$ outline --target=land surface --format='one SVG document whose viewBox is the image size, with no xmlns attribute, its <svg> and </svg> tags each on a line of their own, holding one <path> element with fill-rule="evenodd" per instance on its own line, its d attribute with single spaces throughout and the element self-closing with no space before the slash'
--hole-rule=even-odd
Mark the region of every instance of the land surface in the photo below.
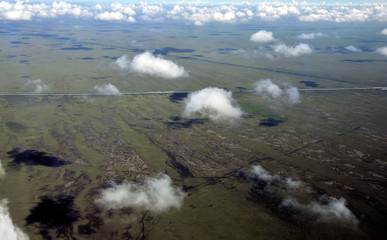
<svg viewBox="0 0 387 240">
<path fill-rule="evenodd" d="M 165 25 L 157 29 L 139 25 L 129 28 L 125 24 L 77 22 L 53 23 L 43 21 L 39 24 L 6 23 L 1 25 L 1 57 L 0 98 L 0 158 L 7 174 L 0 182 L 0 198 L 8 198 L 12 220 L 33 239 L 302 239 L 381 239 L 386 236 L 387 210 L 386 178 L 387 114 L 386 110 L 387 92 L 372 87 L 386 87 L 385 58 L 370 51 L 356 54 L 338 52 L 345 46 L 376 38 L 369 32 L 376 32 L 379 26 L 307 26 L 332 36 L 340 32 L 340 38 L 316 39 L 313 43 L 316 53 L 298 58 L 280 58 L 272 60 L 261 57 L 236 54 L 234 50 L 256 48 L 248 39 L 258 27 L 247 25 L 240 26 L 217 24 L 202 27 Z M 129 208 L 108 211 L 98 208 L 94 202 L 100 192 L 112 182 L 140 182 L 146 177 L 162 172 L 170 176 L 175 186 L 181 187 L 187 195 L 181 208 L 157 214 L 148 211 Z M 256 164 L 281 177 L 301 180 L 305 184 L 302 191 L 291 193 L 306 203 L 327 196 L 346 199 L 347 206 L 359 221 L 355 225 L 338 221 L 320 221 L 314 216 L 281 206 L 288 193 L 279 182 L 267 189 L 245 175 Z M 234 98 L 246 114 L 242 119 L 231 124 L 181 117 L 186 94 L 209 86 L 232 89 Z M 151 49 L 189 70 L 190 78 L 171 80 L 114 71 L 108 65 L 122 55 L 132 56 Z M 265 78 L 275 79 L 309 91 L 301 91 L 301 103 L 292 106 L 250 92 L 255 81 Z M 149 92 L 172 91 L 166 94 L 88 96 L 95 84 L 113 83 L 123 92 Z M 26 81 L 30 79 L 40 79 L 51 86 L 51 92 L 76 95 L 28 95 L 34 91 Z M 299 26 L 283 23 L 272 29 L 290 42 L 296 42 Z M 312 91 L 314 88 L 347 88 L 342 91 Z M 378 43 L 370 43 L 363 48 L 376 48 Z"/>
</svg>

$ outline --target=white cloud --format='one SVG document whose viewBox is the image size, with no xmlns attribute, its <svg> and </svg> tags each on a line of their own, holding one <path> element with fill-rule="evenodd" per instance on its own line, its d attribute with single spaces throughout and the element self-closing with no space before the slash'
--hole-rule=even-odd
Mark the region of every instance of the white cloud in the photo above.
<svg viewBox="0 0 387 240">
<path fill-rule="evenodd" d="M 309 44 L 301 43 L 293 47 L 288 46 L 282 43 L 283 44 L 280 44 L 273 46 L 273 48 L 275 52 L 283 55 L 289 57 L 297 57 L 302 55 L 311 54 L 313 51 Z"/>
<path fill-rule="evenodd" d="M 8 211 L 8 207 L 7 206 L 8 202 L 5 198 L 0 201 L 0 239 L 13 240 L 28 240 L 29 238 L 21 229 L 13 224 L 12 220 Z"/>
<path fill-rule="evenodd" d="M 34 15 L 34 13 L 29 11 L 9 11 L 1 13 L 0 18 L 1 19 L 11 20 L 15 21 L 20 20 L 31 20 Z"/>
<path fill-rule="evenodd" d="M 361 52 L 363 51 L 359 48 L 352 45 L 348 45 L 350 46 L 346 46 L 345 49 L 349 51 L 356 52 Z"/>
<path fill-rule="evenodd" d="M 303 204 L 297 201 L 296 199 L 288 197 L 288 198 L 284 199 L 281 205 L 285 206 L 289 206 L 317 215 L 319 221 L 324 222 L 328 222 L 337 221 L 349 223 L 357 226 L 358 221 L 354 214 L 346 207 L 346 200 L 343 198 L 338 199 L 333 197 L 323 197 L 320 201 L 324 203 L 313 201 L 307 204 Z"/>
<path fill-rule="evenodd" d="M 317 37 L 321 37 L 326 36 L 326 35 L 320 32 L 316 33 L 304 33 L 297 36 L 297 38 L 302 39 L 315 39 Z"/>
<path fill-rule="evenodd" d="M 300 103 L 300 95 L 298 90 L 299 89 L 295 87 L 291 87 L 289 88 L 284 90 L 285 95 L 289 104 L 295 104 Z"/>
<path fill-rule="evenodd" d="M 381 47 L 383 48 L 378 48 L 376 51 L 376 53 L 386 56 L 387 56 L 387 47 Z"/>
<path fill-rule="evenodd" d="M 166 211 L 171 208 L 180 208 L 186 195 L 181 189 L 172 186 L 172 182 L 169 176 L 162 174 L 156 177 L 147 177 L 142 184 L 128 182 L 124 182 L 121 184 L 115 184 L 110 188 L 102 190 L 99 198 L 94 203 L 107 209 L 118 209 L 127 207 L 136 208 L 144 210 L 149 210 L 156 213 Z"/>
<path fill-rule="evenodd" d="M 256 82 L 254 85 L 254 90 L 259 94 L 265 93 L 269 94 L 272 98 L 278 98 L 282 96 L 283 92 L 281 88 L 277 85 L 272 82 L 271 79 L 261 79 L 261 80 Z"/>
<path fill-rule="evenodd" d="M 2 165 L 1 158 L 0 161 L 0 178 L 4 176 L 5 176 L 5 171 Z"/>
<path fill-rule="evenodd" d="M 287 191 L 280 191 L 283 195 L 284 199 L 279 207 L 292 207 L 309 213 L 317 216 L 317 221 L 326 222 L 338 221 L 348 223 L 355 225 L 359 222 L 358 221 L 354 214 L 346 207 L 346 200 L 343 198 L 337 199 L 333 197 L 327 196 L 321 197 L 319 201 L 312 201 L 307 204 L 300 203 L 297 199 L 293 198 L 290 193 L 296 190 L 300 191 L 297 196 L 307 193 L 308 191 L 304 192 L 305 185 L 302 181 L 289 178 L 282 178 L 275 174 L 271 174 L 259 165 L 255 165 L 250 169 L 249 174 L 250 177 L 256 177 L 262 180 L 264 180 L 267 184 L 268 191 L 273 192 L 278 187 L 282 189 L 287 189 Z M 274 181 L 276 181 L 276 184 L 270 184 Z M 287 187 L 284 188 L 280 185 L 284 185 Z"/>
<path fill-rule="evenodd" d="M 114 69 L 120 70 L 118 69 L 126 70 L 124 69 L 128 70 L 130 66 L 130 59 L 129 61 L 127 55 L 123 55 L 114 62 L 110 64 L 110 68 L 111 67 Z"/>
<path fill-rule="evenodd" d="M 271 184 L 274 180 L 285 185 L 288 190 L 293 191 L 298 189 L 302 186 L 304 185 L 302 181 L 293 179 L 288 177 L 286 178 L 282 178 L 279 176 L 275 174 L 271 174 L 261 166 L 259 165 L 255 165 L 251 168 L 249 173 L 250 177 L 258 178 L 265 181 L 267 184 Z"/>
<path fill-rule="evenodd" d="M 257 94 L 262 94 L 267 95 L 274 99 L 278 99 L 284 102 L 291 104 L 295 104 L 300 103 L 300 95 L 298 89 L 295 87 L 290 87 L 286 89 L 281 89 L 278 85 L 273 83 L 270 79 L 262 79 L 254 83 L 254 89 Z"/>
<path fill-rule="evenodd" d="M 125 20 L 126 18 L 127 17 L 120 12 L 110 12 L 106 11 L 96 15 L 95 18 L 95 19 L 102 20 Z"/>
<path fill-rule="evenodd" d="M 127 56 L 123 56 L 116 60 L 111 66 L 121 69 L 128 70 L 135 73 L 146 74 L 167 79 L 171 79 L 183 77 L 187 77 L 190 75 L 185 71 L 184 67 L 178 65 L 172 61 L 164 59 L 160 56 L 155 57 L 149 52 L 145 52 L 135 56 L 132 61 L 128 61 Z"/>
<path fill-rule="evenodd" d="M 384 3 L 362 4 L 351 4 L 347 3 L 335 4 L 298 2 L 294 1 L 286 3 L 277 1 L 271 2 L 266 1 L 262 2 L 194 2 L 188 1 L 184 2 L 180 2 L 176 5 L 165 3 L 132 2 L 127 4 L 115 3 L 108 5 L 97 4 L 95 5 L 79 4 L 79 5 L 62 1 L 49 4 L 41 3 L 30 3 L 27 1 L 14 1 L 10 2 L 0 1 L 0 19 L 13 20 L 29 20 L 40 17 L 56 17 L 65 15 L 74 17 L 93 18 L 103 20 L 108 20 L 125 21 L 130 22 L 134 20 L 133 16 L 137 15 L 146 20 L 160 19 L 165 17 L 175 21 L 180 21 L 184 20 L 199 26 L 211 22 L 236 23 L 242 23 L 259 20 L 268 21 L 286 20 L 290 18 L 297 19 L 303 21 L 357 22 L 374 21 L 387 22 L 386 8 Z"/>
<path fill-rule="evenodd" d="M 259 165 L 254 165 L 251 170 L 251 174 L 255 177 L 259 177 L 258 178 L 270 183 L 271 182 L 274 180 L 278 179 L 280 178 L 276 175 L 272 175 L 265 170 L 264 168 Z"/>
<path fill-rule="evenodd" d="M 387 35 L 387 28 L 386 28 L 382 30 L 381 33 L 381 34 L 386 35 Z"/>
<path fill-rule="evenodd" d="M 223 121 L 226 122 L 232 122 L 242 117 L 244 113 L 237 105 L 235 101 L 232 96 L 232 92 L 222 89 L 213 87 L 209 87 L 189 94 L 185 101 L 185 106 L 184 110 L 182 114 L 185 117 L 192 117 L 209 118 L 214 121 L 219 122 Z"/>
<path fill-rule="evenodd" d="M 107 94 L 115 95 L 119 96 L 123 94 L 118 90 L 118 88 L 117 87 L 110 83 L 107 84 L 97 85 L 93 88 L 96 90 L 100 93 Z"/>
<path fill-rule="evenodd" d="M 261 30 L 251 35 L 250 40 L 251 41 L 259 43 L 264 43 L 273 41 L 276 39 L 273 37 L 273 33 L 270 31 Z"/>
<path fill-rule="evenodd" d="M 35 87 L 34 92 L 37 93 L 41 93 L 46 92 L 50 90 L 50 87 L 46 84 L 43 83 L 41 79 L 36 79 L 38 80 L 28 80 L 27 84 L 32 85 Z"/>
<path fill-rule="evenodd" d="M 285 178 L 284 182 L 289 190 L 293 190 L 298 189 L 302 186 L 303 186 L 303 182 L 299 180 L 295 180 L 291 178 Z"/>
</svg>

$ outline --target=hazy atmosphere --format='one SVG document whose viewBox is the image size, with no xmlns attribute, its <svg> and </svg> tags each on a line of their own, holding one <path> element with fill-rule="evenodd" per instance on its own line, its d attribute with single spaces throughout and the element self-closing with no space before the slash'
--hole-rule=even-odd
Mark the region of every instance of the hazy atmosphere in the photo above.
<svg viewBox="0 0 387 240">
<path fill-rule="evenodd" d="M 98 1 L 31 1 L 0 1 L 0 239 L 18 240 L 33 239 L 385 239 L 387 223 L 387 124 L 387 3 L 383 1 L 324 1 L 174 1 L 160 2 Z"/>
</svg>

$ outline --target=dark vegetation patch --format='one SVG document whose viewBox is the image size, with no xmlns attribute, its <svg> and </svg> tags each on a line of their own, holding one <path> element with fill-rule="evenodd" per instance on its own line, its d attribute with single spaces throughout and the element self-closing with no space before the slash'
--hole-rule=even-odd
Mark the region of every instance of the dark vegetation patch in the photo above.
<svg viewBox="0 0 387 240">
<path fill-rule="evenodd" d="M 169 100 L 172 102 L 179 102 L 185 99 L 188 95 L 188 93 L 186 92 L 176 92 L 178 93 L 174 93 L 169 96 Z"/>
<path fill-rule="evenodd" d="M 94 49 L 92 48 L 80 46 L 72 46 L 74 47 L 62 48 L 59 50 L 70 51 L 90 51 Z"/>
<path fill-rule="evenodd" d="M 59 36 L 57 35 L 52 34 L 36 33 L 32 33 L 28 34 L 25 35 L 29 36 L 36 36 L 46 38 L 54 38 Z"/>
<path fill-rule="evenodd" d="M 18 41 L 11 41 L 10 44 L 32 44 L 28 42 Z"/>
<path fill-rule="evenodd" d="M 74 198 L 70 196 L 60 196 L 56 199 L 46 196 L 45 197 L 41 197 L 40 201 L 35 207 L 30 210 L 30 215 L 25 218 L 26 225 L 30 225 L 34 223 L 38 223 L 41 235 L 46 239 L 52 239 L 48 230 L 56 230 L 57 235 L 56 237 L 71 239 L 72 231 L 72 225 L 80 216 L 78 211 L 74 210 Z"/>
<path fill-rule="evenodd" d="M 312 81 L 300 81 L 300 83 L 301 83 L 308 87 L 317 87 L 320 86 L 316 83 Z"/>
<path fill-rule="evenodd" d="M 358 40 L 358 42 L 363 43 L 368 43 L 366 44 L 373 43 L 387 43 L 387 41 L 379 40 Z"/>
<path fill-rule="evenodd" d="M 177 59 L 192 59 L 192 57 L 177 57 Z"/>
<path fill-rule="evenodd" d="M 7 55 L 6 57 L 9 59 L 15 58 L 19 56 L 17 55 Z"/>
<path fill-rule="evenodd" d="M 69 40 L 72 38 L 66 37 L 59 37 L 55 39 L 62 40 Z"/>
<path fill-rule="evenodd" d="M 247 88 L 238 86 L 239 87 L 235 87 L 240 91 L 244 91 L 249 90 Z"/>
<path fill-rule="evenodd" d="M 26 79 L 28 78 L 31 78 L 31 76 L 27 75 L 20 77 Z"/>
<path fill-rule="evenodd" d="M 387 62 L 387 60 L 383 60 L 369 59 L 361 59 L 355 60 L 349 59 L 345 59 L 340 61 L 349 62 L 359 63 L 374 62 Z"/>
<path fill-rule="evenodd" d="M 198 38 L 198 36 L 194 36 L 193 35 L 189 36 L 185 36 L 188 38 L 194 38 L 192 39 Z"/>
<path fill-rule="evenodd" d="M 157 54 L 166 55 L 170 52 L 179 53 L 192 53 L 196 51 L 193 49 L 180 49 L 171 47 L 167 47 L 165 48 L 153 50 L 155 51 L 152 53 Z"/>
<path fill-rule="evenodd" d="M 34 165 L 40 165 L 50 167 L 58 167 L 66 164 L 70 164 L 70 162 L 68 162 L 59 158 L 53 156 L 47 155 L 49 154 L 45 152 L 41 152 L 34 150 L 26 150 L 21 152 L 19 148 L 16 148 L 11 151 L 7 152 L 13 160 L 13 161 L 9 163 L 12 166 L 21 165 L 19 164 Z"/>
<path fill-rule="evenodd" d="M 235 51 L 238 49 L 232 48 L 220 48 L 216 50 L 219 52 L 217 53 L 222 54 L 227 54 L 231 51 Z"/>
<path fill-rule="evenodd" d="M 83 60 L 93 60 L 96 58 L 90 57 L 86 57 L 82 58 L 79 59 Z"/>
<path fill-rule="evenodd" d="M 271 127 L 279 125 L 279 124 L 284 122 L 284 120 L 273 118 L 266 118 L 261 120 L 260 121 L 260 126 Z"/>
<path fill-rule="evenodd" d="M 199 57 L 204 57 L 204 55 L 196 54 L 192 56 Z"/>
<path fill-rule="evenodd" d="M 205 120 L 203 119 L 184 119 L 180 117 L 174 117 L 171 119 L 172 121 L 165 122 L 165 125 L 169 126 L 167 127 L 178 128 L 188 128 L 195 124 L 204 124 L 205 122 Z"/>
<path fill-rule="evenodd" d="M 179 162 L 178 162 L 177 158 L 173 153 L 168 151 L 164 149 L 163 149 L 166 154 L 167 154 L 170 159 L 170 160 L 166 162 L 166 164 L 176 170 L 182 178 L 191 177 L 193 177 L 193 175 L 188 168 Z"/>
<path fill-rule="evenodd" d="M 117 48 L 111 47 L 107 47 L 103 48 L 103 50 L 115 50 Z"/>
<path fill-rule="evenodd" d="M 104 56 L 102 57 L 104 58 L 113 60 L 117 60 L 118 58 L 118 57 Z"/>
<path fill-rule="evenodd" d="M 91 77 L 91 79 L 96 80 L 108 79 L 107 78 L 109 77 L 103 76 L 99 77 Z"/>
<path fill-rule="evenodd" d="M 19 63 L 22 64 L 29 64 L 29 61 L 27 60 L 19 60 Z"/>
<path fill-rule="evenodd" d="M 17 122 L 9 121 L 10 122 L 6 122 L 6 126 L 10 129 L 14 131 L 19 133 L 24 132 L 27 130 L 27 127 L 22 124 Z"/>
</svg>

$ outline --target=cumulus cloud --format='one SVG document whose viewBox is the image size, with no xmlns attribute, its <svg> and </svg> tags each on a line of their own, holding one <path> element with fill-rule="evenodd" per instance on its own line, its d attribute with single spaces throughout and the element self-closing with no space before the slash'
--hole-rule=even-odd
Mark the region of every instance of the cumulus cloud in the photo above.
<svg viewBox="0 0 387 240">
<path fill-rule="evenodd" d="M 297 36 L 297 38 L 302 39 L 314 39 L 318 37 L 321 37 L 326 36 L 326 35 L 320 32 L 316 33 L 304 33 Z"/>
<path fill-rule="evenodd" d="M 268 172 L 261 166 L 260 165 L 256 165 L 251 168 L 251 173 L 254 177 L 258 177 L 258 178 L 263 180 L 267 182 L 271 182 L 276 179 L 278 179 L 280 178 L 276 175 L 272 175 Z"/>
<path fill-rule="evenodd" d="M 306 185 L 301 181 L 286 177 L 287 178 L 282 178 L 275 174 L 271 174 L 259 165 L 254 165 L 249 172 L 249 176 L 253 178 L 257 178 L 266 182 L 268 184 L 264 186 L 265 190 L 282 198 L 282 203 L 277 207 L 291 207 L 315 216 L 319 222 L 328 222 L 337 221 L 352 224 L 353 226 L 357 225 L 358 221 L 356 217 L 346 206 L 346 200 L 343 198 L 338 199 L 330 196 L 323 196 L 317 201 L 313 200 L 305 204 L 300 202 L 295 198 L 292 195 L 300 197 L 303 194 L 308 193 Z M 299 191 L 297 195 L 291 194 L 295 191 Z M 276 184 L 272 184 L 275 180 Z M 265 189 L 269 188 L 269 190 Z"/>
<path fill-rule="evenodd" d="M 121 184 L 115 184 L 111 187 L 101 191 L 100 196 L 95 202 L 98 205 L 107 209 L 118 209 L 128 207 L 151 211 L 157 213 L 163 212 L 171 208 L 180 208 L 186 195 L 181 189 L 172 186 L 172 182 L 170 177 L 164 174 L 160 174 L 158 177 L 147 177 L 142 184 L 128 182 L 124 182 Z"/>
<path fill-rule="evenodd" d="M 260 179 L 264 181 L 268 184 L 270 184 L 274 181 L 280 182 L 281 183 L 285 185 L 287 189 L 292 191 L 297 189 L 304 185 L 302 181 L 293 179 L 288 177 L 286 178 L 282 178 L 279 176 L 275 174 L 271 174 L 261 166 L 259 165 L 254 165 L 250 170 L 249 174 L 251 177 Z"/>
<path fill-rule="evenodd" d="M 46 92 L 50 90 L 50 87 L 46 84 L 43 83 L 41 79 L 36 79 L 38 80 L 28 80 L 28 84 L 33 86 L 35 87 L 34 92 L 37 93 L 41 93 Z"/>
<path fill-rule="evenodd" d="M 259 43 L 264 43 L 273 41 L 276 39 L 273 37 L 273 33 L 270 31 L 261 30 L 251 35 L 250 40 L 251 41 Z"/>
<path fill-rule="evenodd" d="M 254 83 L 254 89 L 257 94 L 263 94 L 272 98 L 275 99 L 291 104 L 295 104 L 300 103 L 300 95 L 298 89 L 295 87 L 291 87 L 286 89 L 282 89 L 276 84 L 271 81 L 271 79 L 262 79 Z"/>
<path fill-rule="evenodd" d="M 118 90 L 118 88 L 117 87 L 110 83 L 107 84 L 97 85 L 93 88 L 96 90 L 100 93 L 105 94 L 115 95 L 119 96 L 123 94 Z"/>
<path fill-rule="evenodd" d="M 193 117 L 208 118 L 214 121 L 219 122 L 223 121 L 228 122 L 232 122 L 239 119 L 243 116 L 244 112 L 238 107 L 236 101 L 233 99 L 231 91 L 227 91 L 223 89 L 213 87 L 209 87 L 189 94 L 185 100 L 185 106 L 184 110 L 182 114 L 183 117 Z"/>
<path fill-rule="evenodd" d="M 345 49 L 349 51 L 356 52 L 362 52 L 362 50 L 360 48 L 356 47 L 353 45 L 348 45 L 350 46 L 346 46 Z"/>
<path fill-rule="evenodd" d="M 12 220 L 8 211 L 8 207 L 7 206 L 8 202 L 5 198 L 0 201 L 0 239 L 15 240 L 28 240 L 29 238 L 21 229 L 13 224 Z"/>
<path fill-rule="evenodd" d="M 0 178 L 4 176 L 5 176 L 5 171 L 2 165 L 1 158 L 0 161 Z"/>
<path fill-rule="evenodd" d="M 387 47 L 381 47 L 383 48 L 378 48 L 376 51 L 376 53 L 380 54 L 384 56 L 387 56 Z"/>
<path fill-rule="evenodd" d="M 325 197 L 320 198 L 320 202 L 313 201 L 307 204 L 303 204 L 299 202 L 295 199 L 289 197 L 283 200 L 282 205 L 285 206 L 290 206 L 300 210 L 306 211 L 310 213 L 318 216 L 318 221 L 324 222 L 328 222 L 337 221 L 349 223 L 357 226 L 358 221 L 356 217 L 346 206 L 346 200 L 343 198 L 338 199 L 333 197 Z"/>
<path fill-rule="evenodd" d="M 171 79 L 183 77 L 188 77 L 189 75 L 187 71 L 185 71 L 184 67 L 178 65 L 172 61 L 164 59 L 162 56 L 154 56 L 148 51 L 141 54 L 135 56 L 132 61 L 128 60 L 127 56 L 123 56 L 118 59 L 110 65 L 114 68 L 129 70 L 129 71 L 142 74 L 146 74 L 167 79 Z"/>
<path fill-rule="evenodd" d="M 321 21 L 336 22 L 357 22 L 376 21 L 383 22 L 387 21 L 387 16 L 384 3 L 362 4 L 352 4 L 342 3 L 338 4 L 314 3 L 292 1 L 287 3 L 275 1 L 271 2 L 266 1 L 262 2 L 193 2 L 189 1 L 176 4 L 162 3 L 133 2 L 125 4 L 118 3 L 89 5 L 90 4 L 74 4 L 61 1 L 49 4 L 43 3 L 30 3 L 27 1 L 12 1 L 12 2 L 0 1 L 0 19 L 13 20 L 31 20 L 34 18 L 52 18 L 65 15 L 74 17 L 91 18 L 110 21 L 113 20 L 117 21 L 136 22 L 134 16 L 139 16 L 138 19 L 145 21 L 159 21 L 165 18 L 175 21 L 185 21 L 200 26 L 210 22 L 233 23 L 244 23 L 258 20 L 269 21 L 274 21 L 291 18 L 311 22 Z"/>
<path fill-rule="evenodd" d="M 386 28 L 382 30 L 381 33 L 381 34 L 386 35 L 387 35 L 387 28 Z"/>
<path fill-rule="evenodd" d="M 275 45 L 273 48 L 276 53 L 281 54 L 288 57 L 297 57 L 303 55 L 310 54 L 314 51 L 313 50 L 309 44 L 301 43 L 297 45 L 292 47 L 282 43 L 281 44 Z"/>
</svg>

